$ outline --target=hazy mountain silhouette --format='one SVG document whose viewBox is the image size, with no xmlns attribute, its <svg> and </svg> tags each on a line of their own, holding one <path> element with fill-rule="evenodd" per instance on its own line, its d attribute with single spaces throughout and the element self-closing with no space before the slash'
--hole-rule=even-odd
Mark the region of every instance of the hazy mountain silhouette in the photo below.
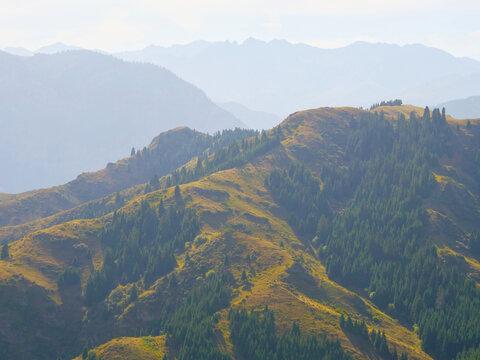
<svg viewBox="0 0 480 360">
<path fill-rule="evenodd" d="M 66 51 L 75 50 L 82 50 L 82 48 L 75 46 L 68 45 L 60 42 L 49 44 L 50 45 L 43 46 L 34 51 L 32 51 L 23 47 L 6 47 L 2 50 L 13 55 L 24 56 L 32 56 L 37 53 L 42 54 L 53 54 Z"/>
<path fill-rule="evenodd" d="M 31 56 L 35 53 L 23 47 L 6 47 L 2 50 L 10 54 L 20 56 Z"/>
<path fill-rule="evenodd" d="M 471 118 L 480 118 L 480 96 L 471 96 L 471 97 L 460 99 L 451 100 L 438 105 L 437 107 L 445 107 L 448 113 L 454 117 L 466 119 Z"/>
<path fill-rule="evenodd" d="M 232 114 L 244 123 L 250 128 L 260 130 L 265 130 L 270 129 L 277 125 L 281 122 L 282 118 L 276 115 L 267 112 L 251 110 L 243 105 L 235 102 L 227 102 L 218 104 L 218 105 L 226 110 Z"/>
<path fill-rule="evenodd" d="M 41 47 L 34 52 L 36 53 L 49 54 L 53 54 L 66 51 L 73 50 L 81 50 L 82 48 L 75 46 L 68 45 L 60 42 L 59 42 Z"/>
<path fill-rule="evenodd" d="M 142 50 L 115 54 L 123 59 L 148 62 L 164 66 L 186 80 L 200 87 L 213 99 L 218 102 L 235 101 L 253 109 L 258 109 L 283 116 L 299 109 L 323 106 L 366 106 L 383 99 L 401 97 L 405 102 L 423 105 L 439 103 L 456 97 L 459 90 L 466 96 L 480 92 L 480 82 L 471 78 L 473 74 L 480 77 L 480 62 L 466 58 L 457 58 L 441 50 L 421 45 L 408 45 L 404 46 L 358 42 L 342 48 L 326 50 L 302 44 L 294 44 L 281 40 L 267 42 L 249 39 L 240 44 L 235 42 L 211 42 L 199 41 L 184 45 L 175 45 L 170 47 L 150 46 Z"/>
<path fill-rule="evenodd" d="M 0 161 L 2 172 L 0 189 L 5 192 L 15 192 L 62 183 L 75 177 L 79 172 L 100 169 L 108 162 L 129 155 L 131 147 L 146 146 L 153 135 L 178 126 L 186 126 L 210 133 L 224 128 L 245 127 L 242 122 L 210 101 L 201 90 L 182 80 L 167 70 L 154 65 L 128 63 L 111 56 L 83 50 L 62 52 L 54 55 L 37 54 L 31 57 L 19 57 L 0 51 Z"/>
</svg>

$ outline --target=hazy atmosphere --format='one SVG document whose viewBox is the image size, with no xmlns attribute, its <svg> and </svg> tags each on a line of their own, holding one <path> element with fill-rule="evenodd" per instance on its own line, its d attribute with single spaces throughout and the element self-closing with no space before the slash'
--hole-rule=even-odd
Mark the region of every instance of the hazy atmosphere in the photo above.
<svg viewBox="0 0 480 360">
<path fill-rule="evenodd" d="M 2 149 L 11 149 L 19 155 L 14 161 L 5 150 L 2 156 L 7 175 L 0 181 L 0 191 L 16 192 L 60 184 L 74 178 L 78 172 L 97 170 L 106 164 L 124 156 L 132 146 L 141 147 L 148 145 L 151 134 L 182 125 L 210 132 L 234 126 L 268 129 L 296 110 L 325 106 L 368 106 L 383 99 L 400 98 L 405 102 L 420 106 L 434 106 L 475 96 L 480 94 L 480 54 L 480 28 L 476 19 L 480 6 L 476 1 L 434 1 L 414 2 L 372 1 L 359 3 L 350 1 L 324 2 L 300 1 L 294 5 L 289 2 L 185 1 L 70 1 L 3 2 L 0 6 L 0 45 L 7 53 L 19 56 L 36 56 L 31 60 L 16 61 L 19 77 L 3 76 L 3 115 L 0 120 L 11 132 L 2 132 Z M 104 87 L 116 87 L 115 92 L 93 94 L 85 77 L 76 77 L 77 70 L 104 77 L 105 73 L 93 73 L 114 60 L 86 54 L 55 55 L 67 50 L 89 49 L 129 61 L 150 63 L 165 68 L 202 91 L 216 107 L 207 111 L 233 118 L 224 122 L 220 117 L 209 124 L 191 118 L 183 120 L 186 106 L 169 102 L 163 110 L 154 112 L 152 93 L 142 85 L 134 92 L 123 84 L 124 96 L 117 84 L 124 82 L 113 71 L 107 76 L 111 84 L 103 83 Z M 460 109 L 451 103 L 452 115 L 463 117 L 478 117 L 478 99 L 474 98 Z M 105 126 L 115 118 L 121 128 L 116 139 Z M 136 74 L 163 71 L 131 65 L 128 70 Z M 93 96 L 104 101 L 91 102 L 83 96 Z M 6 113 L 10 115 L 15 124 L 6 124 Z M 3 62 L 14 64 L 14 59 L 3 56 Z M 173 108 L 181 110 L 178 116 L 172 116 Z M 29 96 L 19 96 L 29 86 Z M 74 132 L 67 127 L 78 123 Z M 28 137 L 41 135 L 35 142 Z M 68 71 L 72 66 L 78 68 L 74 73 Z M 114 104 L 120 95 L 125 100 Z M 165 83 L 152 85 L 160 89 Z M 87 139 L 79 134 L 91 134 Z"/>
<path fill-rule="evenodd" d="M 465 56 L 480 59 L 480 50 L 477 45 L 480 40 L 480 26 L 478 22 L 479 1 L 472 0 L 380 1 L 376 0 L 362 1 L 343 0 L 335 1 L 268 1 L 202 0 L 198 1 L 128 0 L 112 1 L 98 0 L 52 0 L 26 1 L 3 1 L 0 5 L 0 46 L 18 46 L 33 50 L 52 43 L 61 42 L 90 49 L 100 49 L 114 52 L 137 49 L 153 44 L 166 46 L 198 40 L 242 42 L 249 37 L 267 41 L 274 39 L 285 39 L 291 42 L 300 42 L 324 48 L 333 48 L 347 45 L 356 41 L 381 42 L 401 44 L 419 43 L 440 48 L 458 56 Z"/>
<path fill-rule="evenodd" d="M 0 360 L 480 360 L 480 1 L 371 1 L 97 0 L 0 0 Z"/>
</svg>

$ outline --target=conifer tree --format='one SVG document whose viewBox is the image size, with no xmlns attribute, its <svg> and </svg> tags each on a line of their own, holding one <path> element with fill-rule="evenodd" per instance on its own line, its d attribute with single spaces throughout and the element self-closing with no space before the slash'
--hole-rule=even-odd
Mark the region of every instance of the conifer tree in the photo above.
<svg viewBox="0 0 480 360">
<path fill-rule="evenodd" d="M 174 195 L 175 200 L 178 204 L 179 201 L 181 201 L 181 191 L 178 185 L 175 186 Z"/>
<path fill-rule="evenodd" d="M 425 107 L 423 116 L 423 120 L 428 121 L 429 123 L 430 119 L 430 111 L 428 106 L 426 107 Z"/>
<path fill-rule="evenodd" d="M 138 293 L 136 285 L 133 285 L 129 291 L 129 295 L 128 302 L 130 303 L 135 302 L 138 298 Z"/>
<path fill-rule="evenodd" d="M 88 355 L 88 349 L 86 345 L 85 345 L 82 352 L 82 358 L 83 360 L 87 359 Z"/>
<path fill-rule="evenodd" d="M 4 260 L 8 259 L 9 257 L 9 246 L 8 244 L 4 244 L 2 247 L 1 254 L 1 259 Z"/>
<path fill-rule="evenodd" d="M 296 322 L 295 320 L 292 325 L 291 333 L 293 336 L 297 336 L 299 337 L 301 335 L 300 328 Z"/>
<path fill-rule="evenodd" d="M 247 282 L 248 280 L 247 275 L 245 271 L 245 269 L 243 269 L 241 277 L 242 282 Z"/>
<path fill-rule="evenodd" d="M 168 286 L 171 290 L 171 288 L 176 288 L 178 284 L 177 279 L 174 272 L 173 274 L 172 272 L 172 274 L 169 279 L 169 283 Z"/>
<path fill-rule="evenodd" d="M 229 259 L 228 255 L 225 255 L 224 262 L 224 266 L 229 266 Z"/>
</svg>

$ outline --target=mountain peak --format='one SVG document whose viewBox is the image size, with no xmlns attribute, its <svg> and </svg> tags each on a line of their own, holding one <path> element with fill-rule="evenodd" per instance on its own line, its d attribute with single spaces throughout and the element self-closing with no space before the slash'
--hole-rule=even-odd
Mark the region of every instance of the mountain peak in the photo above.
<svg viewBox="0 0 480 360">
<path fill-rule="evenodd" d="M 60 52 L 75 50 L 79 50 L 83 48 L 75 46 L 65 44 L 61 42 L 57 42 L 52 44 L 44 46 L 43 46 L 36 50 L 35 53 L 50 54 L 54 54 Z"/>
</svg>

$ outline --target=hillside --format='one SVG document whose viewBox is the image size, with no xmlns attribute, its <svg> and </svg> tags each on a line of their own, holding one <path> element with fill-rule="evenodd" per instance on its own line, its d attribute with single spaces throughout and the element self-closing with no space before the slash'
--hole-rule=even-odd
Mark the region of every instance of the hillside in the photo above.
<svg viewBox="0 0 480 360">
<path fill-rule="evenodd" d="M 324 49 L 304 44 L 293 44 L 281 39 L 266 42 L 250 38 L 242 43 L 197 41 L 189 44 L 166 47 L 152 45 L 140 50 L 120 53 L 115 55 L 125 60 L 147 62 L 166 67 L 184 79 L 200 87 L 215 101 L 219 103 L 233 101 L 244 105 L 249 108 L 276 114 L 282 118 L 297 110 L 321 106 L 368 106 L 383 99 L 398 98 L 413 104 L 437 104 L 454 98 L 471 96 L 479 93 L 480 62 L 471 59 L 455 57 L 441 50 L 416 44 L 402 46 L 391 44 L 358 42 L 337 49 Z"/>
<path fill-rule="evenodd" d="M 0 203 L 0 225 L 19 225 L 40 218 L 46 217 L 58 212 L 69 209 L 81 204 L 133 186 L 147 182 L 155 175 L 162 176 L 172 171 L 179 166 L 205 150 L 209 144 L 209 139 L 203 134 L 184 128 L 180 128 L 163 133 L 156 138 L 152 142 L 145 150 L 137 152 L 130 157 L 108 165 L 105 169 L 95 172 L 82 174 L 72 181 L 64 185 L 16 195 L 13 199 L 6 199 Z M 178 143 L 184 146 L 177 147 Z"/>
<path fill-rule="evenodd" d="M 395 353 L 411 359 L 451 359 L 467 344 L 478 344 L 477 304 L 479 296 L 474 284 L 479 280 L 480 182 L 480 121 L 473 121 L 467 130 L 465 122 L 451 121 L 438 111 L 425 113 L 420 109 L 406 106 L 397 108 L 376 108 L 377 114 L 353 108 L 326 108 L 297 112 L 271 131 L 218 150 L 212 155 L 191 162 L 160 180 L 161 188 L 134 196 L 118 211 L 95 219 L 70 221 L 32 233 L 10 244 L 8 258 L 0 261 L 0 321 L 3 330 L 0 341 L 7 359 L 73 357 L 84 351 L 107 358 L 109 349 L 121 360 L 133 355 L 147 359 L 150 353 L 168 349 L 168 358 L 199 359 L 259 359 L 266 349 L 245 334 L 269 338 L 286 357 L 294 347 L 299 358 L 312 358 L 310 351 L 337 359 L 388 359 Z M 444 323 L 434 316 L 439 313 L 454 326 L 473 330 L 467 333 L 445 331 Z M 406 119 L 396 113 L 421 113 Z M 415 272 L 423 266 L 434 271 Z M 241 309 L 256 309 L 254 313 L 243 313 Z"/>
<path fill-rule="evenodd" d="M 128 63 L 107 55 L 80 50 L 49 54 L 39 54 L 29 57 L 22 57 L 0 52 L 0 123 L 2 130 L 0 137 L 0 163 L 2 167 L 1 192 L 13 193 L 60 184 L 72 179 L 79 173 L 103 168 L 109 162 L 125 157 L 133 146 L 142 147 L 151 140 L 152 135 L 180 126 L 184 126 L 210 133 L 227 128 L 244 127 L 243 123 L 226 111 L 214 104 L 201 90 L 182 80 L 167 70 L 150 64 Z"/>
<path fill-rule="evenodd" d="M 74 180 L 64 185 L 13 195 L 0 195 L 0 226 L 4 226 L 0 233 L 8 232 L 7 226 L 21 225 L 39 219 L 45 218 L 56 213 L 71 209 L 83 203 L 102 198 L 133 186 L 149 182 L 155 177 L 166 175 L 194 157 L 198 156 L 205 151 L 212 151 L 219 147 L 252 135 L 256 131 L 236 129 L 224 131 L 211 136 L 183 127 L 167 131 L 154 138 L 149 146 L 132 153 L 130 157 L 108 164 L 106 168 L 96 172 L 86 173 L 81 174 Z M 77 215 L 81 217 L 93 217 L 88 213 L 94 210 L 95 204 L 93 203 L 83 207 L 84 211 Z M 106 203 L 111 202 L 114 196 L 110 196 Z M 0 234 L 0 243 L 3 238 Z"/>
</svg>

